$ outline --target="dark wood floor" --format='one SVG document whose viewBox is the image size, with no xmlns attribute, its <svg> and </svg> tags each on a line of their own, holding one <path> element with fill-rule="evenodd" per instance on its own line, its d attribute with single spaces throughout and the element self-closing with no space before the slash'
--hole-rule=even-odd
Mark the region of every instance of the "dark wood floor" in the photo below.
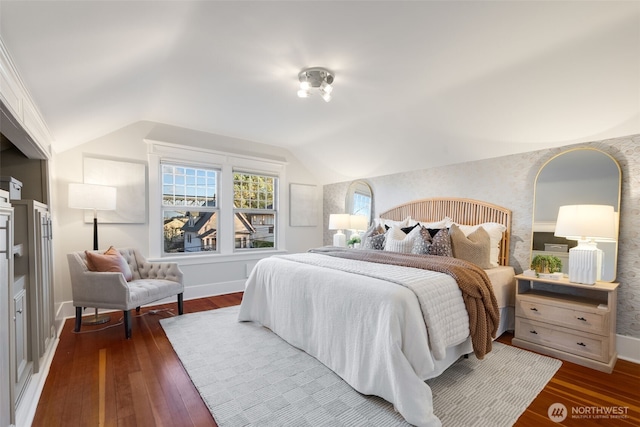
<svg viewBox="0 0 640 427">
<path fill-rule="evenodd" d="M 203 427 L 216 425 L 169 343 L 159 323 L 160 319 L 176 312 L 176 304 L 171 304 L 142 309 L 139 317 L 134 317 L 132 324 L 133 338 L 125 341 L 123 326 L 118 323 L 122 313 L 113 313 L 111 323 L 92 327 L 83 326 L 82 331 L 100 330 L 74 335 L 72 319 L 66 322 L 35 416 L 33 426 L 53 427 L 58 426 L 191 426 Z M 613 374 L 606 374 L 566 362 L 517 422 L 516 426 L 636 426 L 640 425 L 640 365 L 618 360 Z M 571 415 L 559 425 L 549 420 L 546 410 L 554 403 L 563 403 L 571 414 L 572 408 L 626 408 L 626 419 L 572 419 Z M 185 313 L 207 310 L 239 304 L 243 294 L 236 294 L 185 301 Z M 500 337 L 501 342 L 511 344 L 511 335 Z M 152 315 L 151 310 L 160 310 Z"/>
</svg>

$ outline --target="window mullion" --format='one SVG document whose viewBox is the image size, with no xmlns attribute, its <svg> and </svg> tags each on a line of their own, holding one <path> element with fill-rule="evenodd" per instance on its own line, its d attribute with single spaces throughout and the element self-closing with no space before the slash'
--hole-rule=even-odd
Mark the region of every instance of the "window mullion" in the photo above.
<svg viewBox="0 0 640 427">
<path fill-rule="evenodd" d="M 234 196 L 233 187 L 233 168 L 229 165 L 224 165 L 221 170 L 219 186 L 219 193 L 220 201 L 219 205 L 221 208 L 219 212 L 220 216 L 220 226 L 219 235 L 220 253 L 227 254 L 231 254 L 234 249 L 234 217 L 233 200 Z"/>
</svg>

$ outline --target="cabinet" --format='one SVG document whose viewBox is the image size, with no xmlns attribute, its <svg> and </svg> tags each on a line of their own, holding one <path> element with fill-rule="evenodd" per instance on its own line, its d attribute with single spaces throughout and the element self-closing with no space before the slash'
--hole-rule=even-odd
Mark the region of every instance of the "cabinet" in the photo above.
<svg viewBox="0 0 640 427">
<path fill-rule="evenodd" d="M 516 323 L 513 344 L 518 346 L 606 372 L 611 373 L 617 359 L 616 344 L 616 312 L 618 283 L 598 282 L 594 285 L 584 285 L 570 282 L 566 279 L 554 280 L 518 275 L 516 291 Z"/>
<path fill-rule="evenodd" d="M 14 393 L 16 406 L 20 404 L 25 389 L 31 375 L 39 372 L 42 367 L 44 357 L 54 343 L 55 335 L 52 266 L 52 251 L 51 220 L 48 206 L 33 200 L 13 200 L 14 218 L 14 276 L 12 297 L 14 302 L 14 338 L 13 343 L 15 364 Z"/>
<path fill-rule="evenodd" d="M 12 308 L 11 284 L 13 280 L 13 210 L 10 205 L 8 192 L 0 190 L 0 314 L 1 318 L 0 323 L 0 427 L 6 427 L 12 424 L 13 414 L 11 391 L 11 384 L 12 372 L 10 342 L 11 342 Z"/>
</svg>

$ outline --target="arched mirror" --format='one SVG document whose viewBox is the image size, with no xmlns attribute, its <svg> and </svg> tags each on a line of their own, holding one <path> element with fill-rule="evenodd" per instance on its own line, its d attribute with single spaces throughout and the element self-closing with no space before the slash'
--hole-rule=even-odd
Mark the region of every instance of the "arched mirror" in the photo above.
<svg viewBox="0 0 640 427">
<path fill-rule="evenodd" d="M 373 205 L 373 193 L 371 188 L 367 182 L 360 180 L 351 183 L 348 188 L 345 203 L 345 212 L 354 215 L 364 215 L 367 219 L 367 225 L 371 222 L 372 209 Z"/>
<path fill-rule="evenodd" d="M 617 254 L 617 235 L 620 203 L 621 181 L 620 167 L 614 158 L 599 150 L 588 148 L 580 148 L 564 152 L 547 161 L 539 171 L 535 181 L 532 244 L 531 256 L 540 255 L 556 255 L 563 263 L 562 273 L 567 273 L 569 263 L 568 250 L 577 244 L 576 241 L 554 236 L 556 221 L 560 206 L 569 205 L 613 205 L 616 216 L 616 240 L 609 242 L 601 242 L 597 245 L 604 253 L 602 264 L 602 281 L 613 282 L 616 276 Z"/>
</svg>

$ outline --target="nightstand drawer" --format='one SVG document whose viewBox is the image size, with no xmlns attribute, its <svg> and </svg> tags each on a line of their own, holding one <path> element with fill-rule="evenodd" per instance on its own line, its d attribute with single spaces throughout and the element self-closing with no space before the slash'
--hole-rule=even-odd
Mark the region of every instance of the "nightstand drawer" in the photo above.
<svg viewBox="0 0 640 427">
<path fill-rule="evenodd" d="M 516 316 L 562 326 L 582 331 L 604 335 L 608 335 L 607 322 L 607 316 L 608 312 L 604 309 L 602 313 L 595 313 L 587 311 L 577 310 L 538 302 L 534 300 L 520 297 L 516 302 Z"/>
<path fill-rule="evenodd" d="M 520 339 L 548 347 L 553 348 L 599 361 L 605 362 L 609 360 L 609 338 L 603 336 L 591 335 L 535 321 L 516 317 L 515 337 Z"/>
</svg>

